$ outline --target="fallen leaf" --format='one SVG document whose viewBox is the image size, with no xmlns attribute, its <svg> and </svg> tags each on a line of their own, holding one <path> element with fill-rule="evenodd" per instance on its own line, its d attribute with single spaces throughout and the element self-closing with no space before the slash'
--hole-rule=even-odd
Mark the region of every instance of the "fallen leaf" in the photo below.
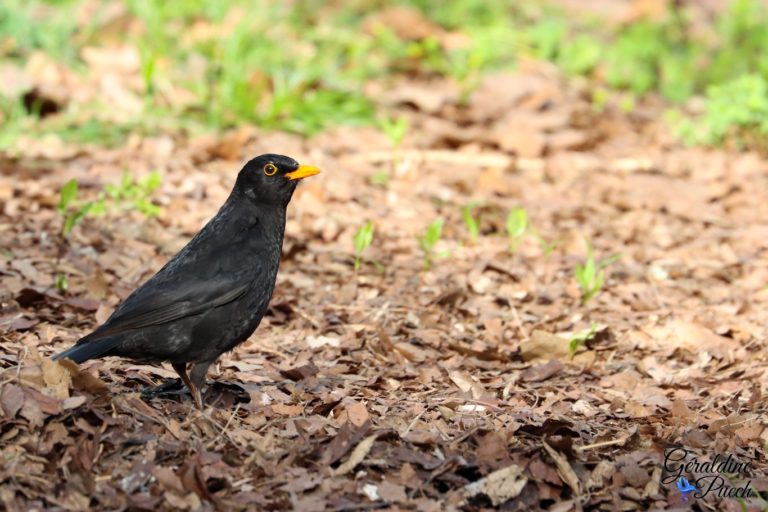
<svg viewBox="0 0 768 512">
<path fill-rule="evenodd" d="M 378 435 L 373 435 L 364 439 L 356 446 L 350 455 L 351 456 L 334 471 L 334 475 L 343 475 L 351 471 L 359 464 L 363 461 L 370 451 Z"/>
<path fill-rule="evenodd" d="M 408 501 L 404 486 L 390 482 L 385 480 L 378 485 L 378 493 L 381 499 L 389 503 L 400 503 Z"/>
<path fill-rule="evenodd" d="M 5 416 L 9 418 L 14 418 L 21 408 L 24 402 L 24 394 L 22 388 L 13 384 L 7 383 L 2 386 L 2 390 L 0 392 L 0 404 Z"/>
<path fill-rule="evenodd" d="M 564 455 L 556 451 L 545 442 L 544 441 L 543 445 L 548 454 L 554 461 L 558 469 L 558 472 L 563 480 L 563 481 L 567 483 L 575 495 L 581 495 L 581 486 L 578 477 Z"/>
<path fill-rule="evenodd" d="M 294 405 L 287 405 L 279 402 L 271 405 L 270 407 L 273 412 L 280 415 L 293 417 L 294 416 L 298 416 L 302 414 L 304 410 L 304 406 L 300 404 Z"/>
<path fill-rule="evenodd" d="M 521 379 L 526 382 L 537 382 L 545 380 L 557 374 L 564 368 L 562 363 L 553 359 L 546 363 L 530 367 L 522 372 Z"/>
<path fill-rule="evenodd" d="M 525 486 L 528 480 L 524 475 L 524 469 L 515 464 L 506 467 L 491 473 L 485 477 L 469 484 L 464 487 L 464 495 L 467 497 L 473 497 L 482 494 L 488 496 L 494 506 L 498 506 L 519 495 L 522 490 Z"/>
<path fill-rule="evenodd" d="M 65 367 L 49 359 L 46 358 L 42 360 L 42 371 L 43 379 L 50 393 L 57 398 L 62 399 L 69 397 L 69 388 L 71 384 L 71 376 Z"/>
<path fill-rule="evenodd" d="M 520 343 L 520 353 L 523 360 L 533 362 L 548 361 L 552 359 L 566 360 L 568 356 L 568 340 L 554 334 L 540 330 L 534 330 L 531 334 L 530 338 Z"/>
</svg>

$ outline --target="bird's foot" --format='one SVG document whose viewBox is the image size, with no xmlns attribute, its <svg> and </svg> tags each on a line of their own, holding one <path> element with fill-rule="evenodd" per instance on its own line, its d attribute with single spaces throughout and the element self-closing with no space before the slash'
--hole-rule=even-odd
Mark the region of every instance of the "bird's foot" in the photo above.
<svg viewBox="0 0 768 512">
<path fill-rule="evenodd" d="M 168 381 L 158 386 L 146 388 L 141 391 L 141 396 L 146 399 L 167 397 L 180 396 L 189 393 L 189 392 L 181 379 L 169 379 Z"/>
</svg>

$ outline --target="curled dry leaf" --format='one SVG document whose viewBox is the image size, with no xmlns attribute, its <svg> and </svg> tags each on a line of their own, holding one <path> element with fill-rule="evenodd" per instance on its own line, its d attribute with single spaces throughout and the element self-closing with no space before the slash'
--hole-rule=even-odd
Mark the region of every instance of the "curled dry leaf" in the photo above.
<svg viewBox="0 0 768 512">
<path fill-rule="evenodd" d="M 334 470 L 334 475 L 343 475 L 351 471 L 359 464 L 363 461 L 370 451 L 378 435 L 375 434 L 364 439 L 355 447 L 347 460 Z"/>
<path fill-rule="evenodd" d="M 542 444 L 547 452 L 554 461 L 558 469 L 558 473 L 559 473 L 564 482 L 566 482 L 576 496 L 581 495 L 581 485 L 577 475 L 576 474 L 565 456 L 555 450 L 545 442 Z"/>
<path fill-rule="evenodd" d="M 464 497 L 472 497 L 482 494 L 488 496 L 494 506 L 498 506 L 507 501 L 518 496 L 528 481 L 524 474 L 524 469 L 515 464 L 514 464 L 493 472 L 481 479 L 464 487 Z"/>
</svg>

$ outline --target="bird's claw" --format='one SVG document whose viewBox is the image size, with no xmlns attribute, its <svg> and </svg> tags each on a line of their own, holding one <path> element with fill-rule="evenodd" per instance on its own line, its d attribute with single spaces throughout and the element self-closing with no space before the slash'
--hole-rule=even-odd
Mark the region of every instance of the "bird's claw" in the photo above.
<svg viewBox="0 0 768 512">
<path fill-rule="evenodd" d="M 171 379 L 164 383 L 158 386 L 150 387 L 146 388 L 141 391 L 141 397 L 149 399 L 153 398 L 184 395 L 189 392 L 181 380 L 182 379 Z"/>
</svg>

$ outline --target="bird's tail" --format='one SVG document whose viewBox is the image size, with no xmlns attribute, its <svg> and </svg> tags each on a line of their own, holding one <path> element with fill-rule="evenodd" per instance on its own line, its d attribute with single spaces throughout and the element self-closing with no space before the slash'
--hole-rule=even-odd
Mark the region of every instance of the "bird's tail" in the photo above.
<svg viewBox="0 0 768 512">
<path fill-rule="evenodd" d="M 120 338 L 116 336 L 101 339 L 91 340 L 82 340 L 72 347 L 51 357 L 55 361 L 66 357 L 79 364 L 85 361 L 102 356 L 114 348 L 119 344 Z"/>
</svg>

